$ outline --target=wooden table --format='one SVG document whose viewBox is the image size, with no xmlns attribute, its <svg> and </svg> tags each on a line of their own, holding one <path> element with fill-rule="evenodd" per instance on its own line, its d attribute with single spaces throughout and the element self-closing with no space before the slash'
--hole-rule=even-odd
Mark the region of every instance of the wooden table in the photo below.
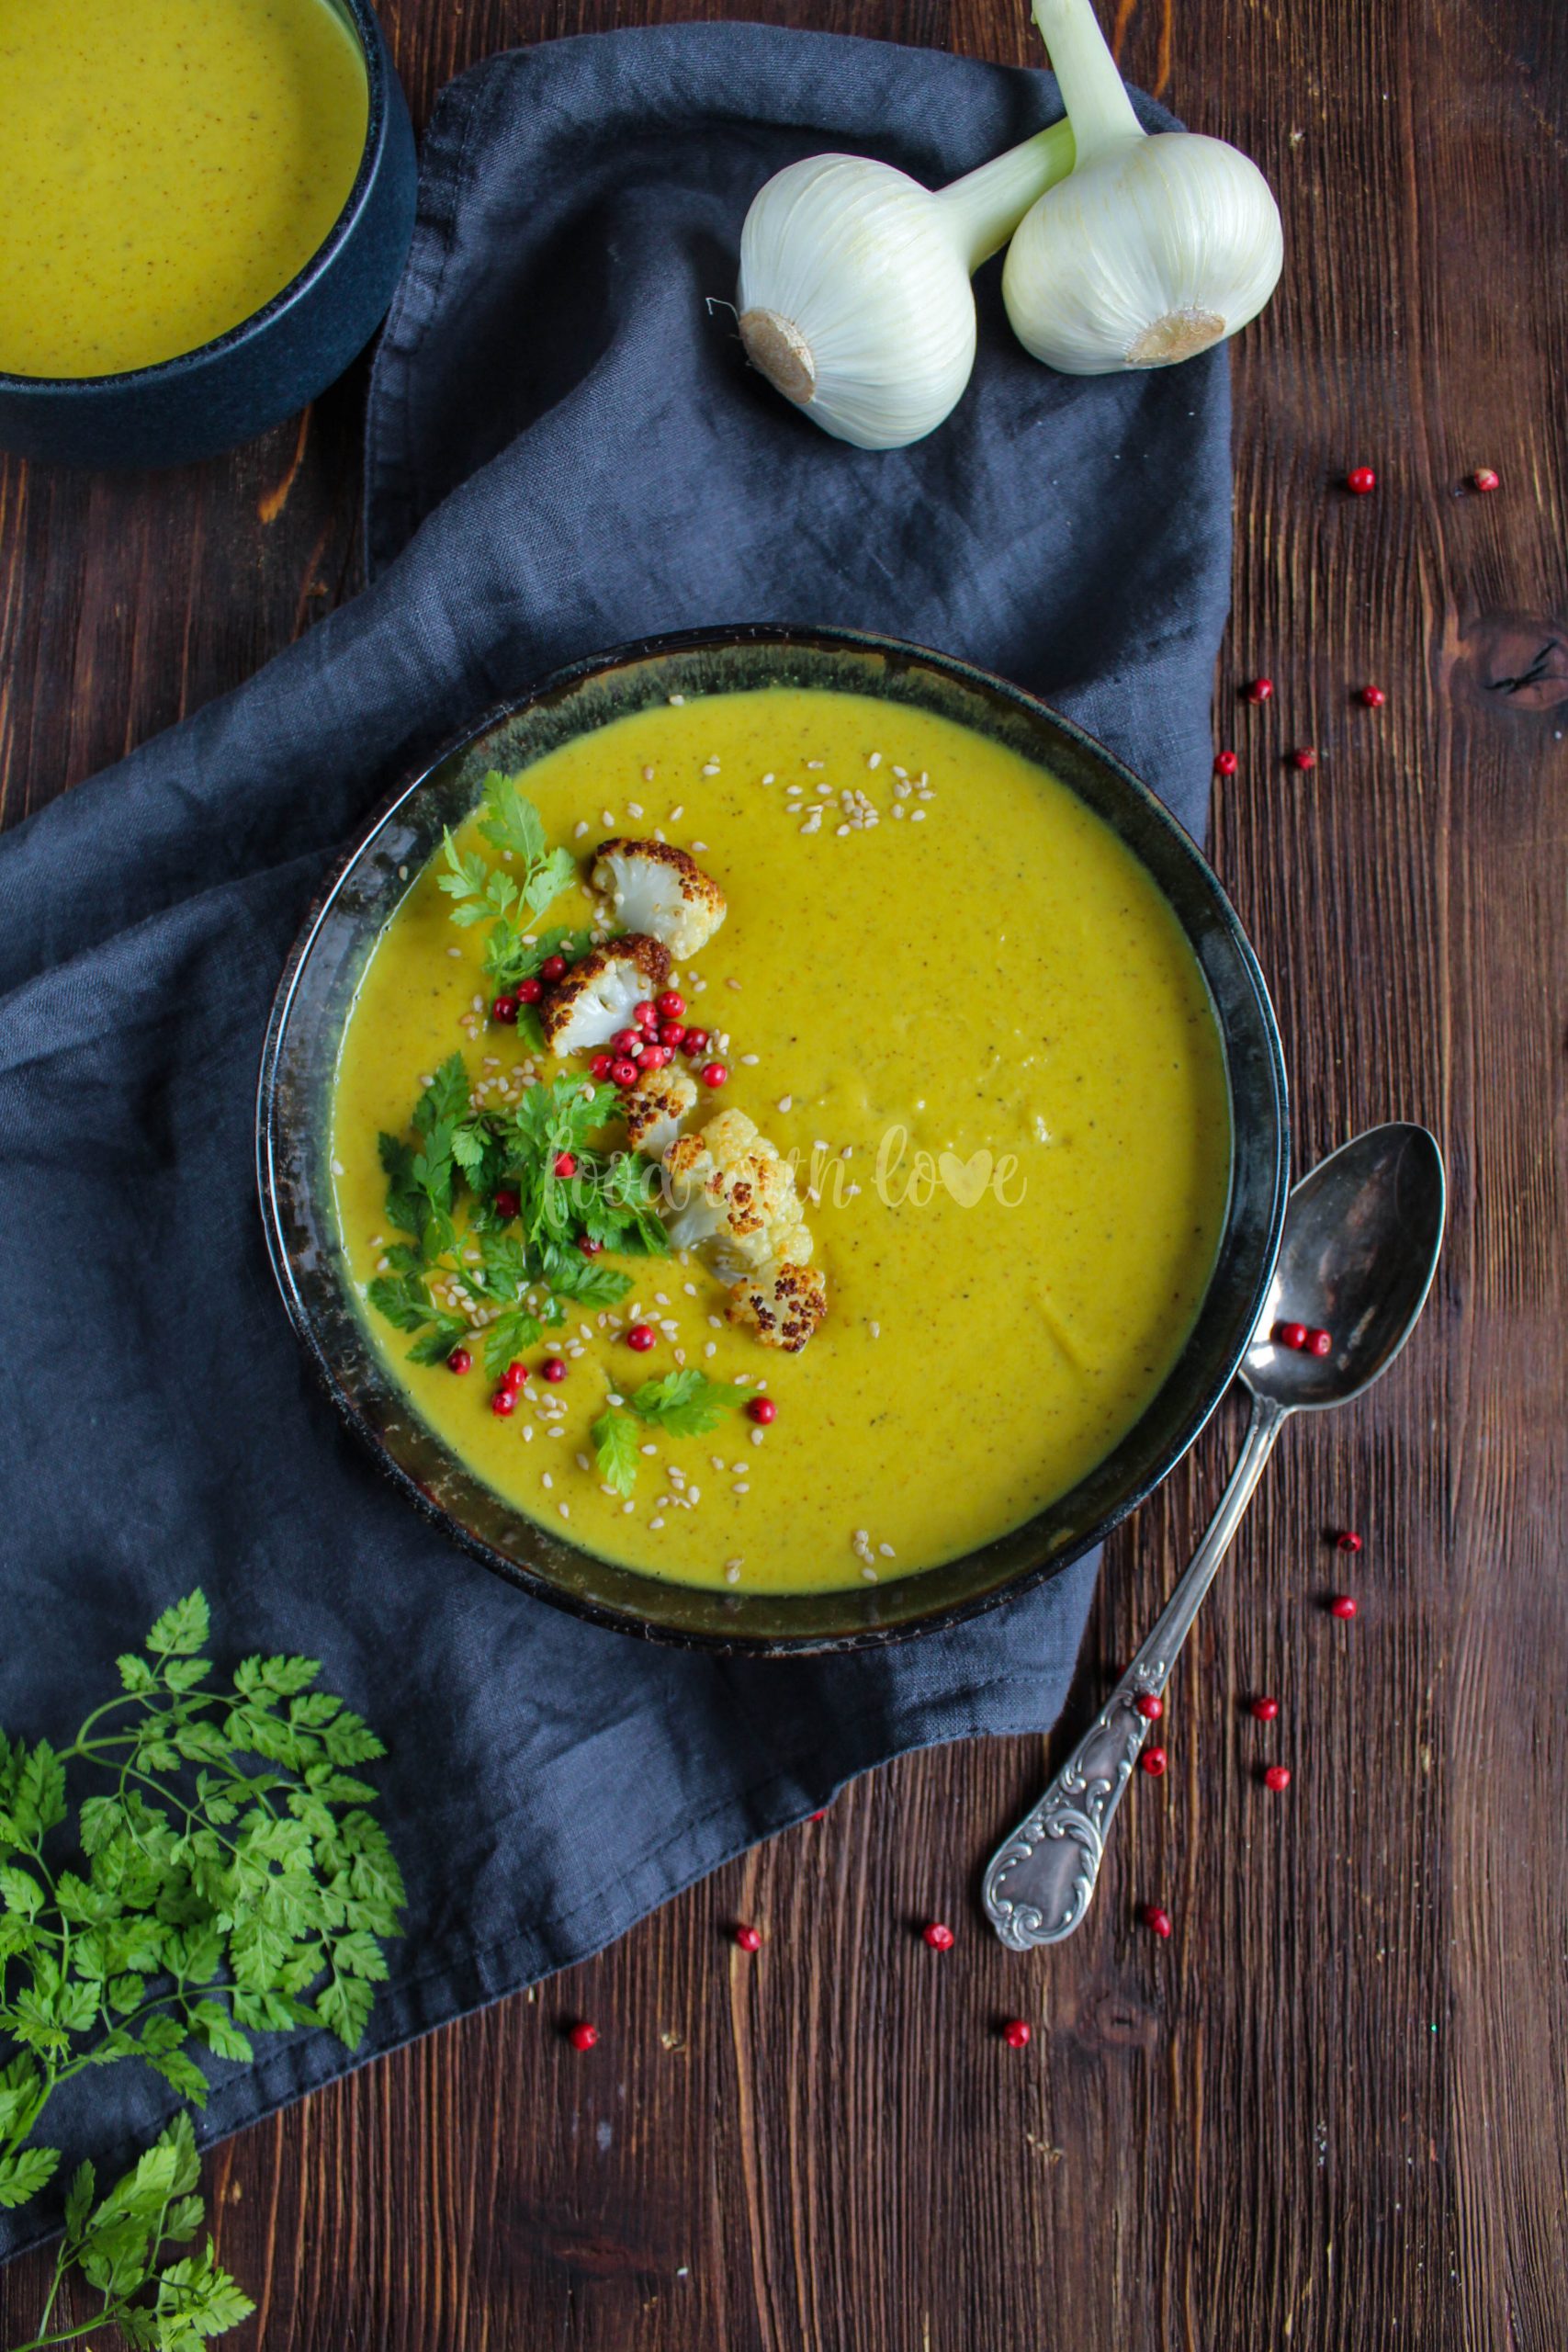
<svg viewBox="0 0 1568 2352">
<path fill-rule="evenodd" d="M 222 2255 L 261 2304 L 240 2343 L 310 2352 L 1296 2352 L 1449 2346 L 1558 2352 L 1568 2343 L 1568 1354 L 1564 1226 L 1568 639 L 1562 415 L 1568 304 L 1568 19 L 1557 0 L 1391 0 L 1267 9 L 1246 0 L 1118 0 L 1126 71 L 1259 159 L 1282 198 L 1291 256 L 1279 300 L 1236 348 L 1236 610 L 1218 685 L 1218 740 L 1235 729 L 1237 683 L 1267 669 L 1280 692 L 1215 809 L 1215 854 L 1273 983 L 1291 1062 L 1302 1164 L 1380 1116 L 1420 1117 L 1443 1138 L 1453 1190 L 1450 1244 L 1432 1307 L 1409 1356 L 1362 1407 L 1288 1438 L 1173 1683 L 1167 1779 L 1134 1792 L 1089 1925 L 1054 1955 L 1007 1956 L 977 1919 L 977 1865 L 1046 1768 L 1038 1741 L 952 1747 L 873 1775 L 821 1820 L 728 1868 L 569 1977 L 429 2039 L 220 2149 L 208 2164 Z M 304 419 L 233 457 L 150 483 L 0 466 L 0 793 L 11 821 L 246 675 L 355 588 L 360 370 Z M 448 76 L 495 48 L 635 19 L 739 14 L 1034 62 L 1021 0 L 392 0 L 382 9 L 418 119 Z M 1067 1724 L 1089 1713 L 1190 1548 L 1237 1441 L 1229 1415 L 1111 1549 Z M 0 2340 L 28 2335 L 43 2266 L 24 2260 L 0 2283 Z M 592 2064 L 566 2052 L 553 2023 L 567 2007 L 611 2028 Z M 911 1931 L 933 1911 L 953 1921 L 959 1947 L 938 1960 Z M 765 1924 L 761 1955 L 736 1955 L 723 1930 L 738 1916 Z M 1265 1686 L 1283 1702 L 1273 1736 L 1249 1722 L 1246 1698 Z M 1014 2011 L 1036 2021 L 1021 2056 L 991 2030 Z M 1175 1915 L 1168 1945 L 1135 1924 L 1149 1897 Z M 1350 1522 L 1367 1546 L 1347 1567 L 1325 1532 Z M 1322 1602 L 1345 1581 L 1362 1605 L 1347 1627 Z M 1277 1754 L 1295 1773 L 1284 1798 L 1254 1777 Z M 1338 486 L 1355 461 L 1379 469 L 1372 499 Z M 1303 739 L 1322 756 L 1304 780 L 1281 757 Z M 1478 465 L 1500 469 L 1497 495 L 1466 490 Z"/>
</svg>

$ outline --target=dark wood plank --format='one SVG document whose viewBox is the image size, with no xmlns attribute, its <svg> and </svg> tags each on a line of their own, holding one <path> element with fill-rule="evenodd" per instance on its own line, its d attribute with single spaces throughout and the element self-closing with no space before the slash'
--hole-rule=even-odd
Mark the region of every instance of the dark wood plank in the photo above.
<svg viewBox="0 0 1568 2352">
<path fill-rule="evenodd" d="M 1045 1769 L 1039 1742 L 964 1747 L 906 1761 L 852 1789 L 827 1818 L 732 1866 L 571 1975 L 438 2035 L 231 2143 L 209 2163 L 222 2252 L 263 2302 L 244 2343 L 306 2352 L 466 2352 L 560 2342 L 592 2352 L 961 2352 L 1029 2345 L 1497 2347 L 1555 2352 L 1568 2340 L 1568 1990 L 1562 1969 L 1568 1767 L 1552 1702 L 1568 1645 L 1565 1526 L 1563 731 L 1568 720 L 1561 403 L 1568 26 L 1551 0 L 1390 0 L 1265 13 L 1240 0 L 1119 0 L 1123 63 L 1194 122 L 1254 152 L 1281 191 L 1292 250 L 1280 300 L 1236 349 L 1237 601 L 1216 717 L 1243 762 L 1216 807 L 1216 853 L 1274 982 L 1291 1056 L 1303 1162 L 1378 1116 L 1424 1116 L 1445 1140 L 1453 1184 L 1453 1233 L 1434 1308 L 1406 1363 L 1359 1409 L 1290 1434 L 1175 1681 L 1166 1781 L 1134 1792 L 1089 1925 L 1056 1955 L 1022 1962 L 989 1943 L 973 1909 L 977 1862 Z M 354 458 L 361 385 L 351 379 L 296 429 L 159 484 L 54 477 L 0 461 L 0 791 L 12 819 L 247 673 L 355 584 Z M 1089 1710 L 1192 1543 L 1236 1442 L 1229 1415 L 1112 1551 L 1074 1702 Z M 734 9 L 649 0 L 399 0 L 388 21 L 418 112 L 452 72 L 506 41 Z M 745 14 L 1029 60 L 1024 9 L 995 0 L 761 0 Z M 1327 1536 L 1348 1520 L 1365 1531 L 1353 1627 L 1320 1606 L 1343 1572 Z M 23 2261 L 0 2282 L 0 2336 L 25 2335 L 42 2266 Z M 588 2012 L 604 2038 L 587 2061 L 563 2047 L 559 2022 Z M 1240 707 L 1237 684 L 1265 667 L 1280 689 L 1267 714 Z M 1036 2024 L 1027 2054 L 1006 2052 L 990 2028 L 1014 2011 Z M 757 1961 L 736 1955 L 724 1928 L 744 1915 L 767 1929 Z M 939 1962 L 912 1931 L 933 1910 L 960 1931 Z M 1337 485 L 1351 461 L 1379 468 L 1380 494 L 1353 502 Z M 1273 1754 L 1294 1767 L 1288 1797 L 1268 1797 L 1254 1773 Z M 1155 1895 L 1178 1919 L 1163 1948 L 1134 1918 Z M 1244 1706 L 1266 1684 L 1284 1709 L 1266 1736 Z M 1491 500 L 1461 487 L 1482 462 L 1505 477 Z M 1301 740 L 1322 753 L 1310 781 L 1282 764 Z M 1390 696 L 1375 716 L 1350 698 L 1371 677 Z"/>
</svg>

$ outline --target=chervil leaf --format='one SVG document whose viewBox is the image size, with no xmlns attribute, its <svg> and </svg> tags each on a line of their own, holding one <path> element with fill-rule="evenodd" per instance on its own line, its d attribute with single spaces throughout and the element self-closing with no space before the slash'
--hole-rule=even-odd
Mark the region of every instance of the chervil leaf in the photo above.
<svg viewBox="0 0 1568 2352">
<path fill-rule="evenodd" d="M 702 1371 L 688 1367 L 643 1384 L 627 1400 L 639 1418 L 678 1438 L 707 1434 L 748 1398 L 751 1392 L 741 1385 L 712 1382 Z"/>
<path fill-rule="evenodd" d="M 8 1912 L 17 1914 L 25 1919 L 32 1919 L 44 1905 L 46 1891 L 36 1877 L 17 1865 L 0 1866 L 0 1901 Z"/>
<path fill-rule="evenodd" d="M 592 1425 L 597 1464 L 602 1480 L 623 1497 L 629 1496 L 635 1487 L 639 1464 L 639 1439 L 636 1422 L 627 1415 L 609 1408 Z"/>
<path fill-rule="evenodd" d="M 576 1250 L 553 1248 L 547 1253 L 546 1277 L 554 1292 L 591 1307 L 608 1307 L 625 1298 L 632 1288 L 631 1277 L 622 1271 L 582 1257 Z"/>
<path fill-rule="evenodd" d="M 454 1052 L 440 1067 L 421 1097 L 414 1113 L 413 1124 L 420 1136 L 427 1137 L 435 1130 L 462 1119 L 468 1110 L 469 1083 L 461 1052 Z"/>
<path fill-rule="evenodd" d="M 544 855 L 546 832 L 536 809 L 520 794 L 517 778 L 491 771 L 484 780 L 484 809 L 478 827 L 482 836 L 503 852 L 510 853 L 530 867 Z"/>
<path fill-rule="evenodd" d="M 579 878 L 576 862 L 569 851 L 558 847 L 530 875 L 521 889 L 521 903 L 532 914 L 541 914 L 566 890 L 573 887 Z"/>
<path fill-rule="evenodd" d="M 537 1344 L 541 1337 L 541 1328 L 537 1318 L 527 1308 L 518 1307 L 502 1312 L 484 1330 L 483 1352 L 486 1374 L 492 1380 L 499 1380 L 510 1363 L 529 1348 Z"/>
<path fill-rule="evenodd" d="M 468 1336 L 468 1327 L 463 1318 L 442 1314 L 437 1316 L 430 1329 L 409 1350 L 409 1361 L 424 1365 L 431 1365 L 446 1362 L 457 1346 Z"/>
<path fill-rule="evenodd" d="M 66 1812 L 64 1770 L 49 1743 L 41 1741 L 29 1750 L 17 1750 L 20 1759 L 8 1795 L 7 1811 L 21 1838 L 31 1842 L 62 1820 Z"/>
<path fill-rule="evenodd" d="M 317 2009 L 321 2022 L 329 2028 L 350 2051 L 356 2049 L 363 2038 L 374 1997 L 372 1985 L 360 1978 L 334 1978 L 318 1997 Z"/>
<path fill-rule="evenodd" d="M 193 1656 L 206 1646 L 209 1636 L 209 1613 L 205 1596 L 198 1589 L 164 1611 L 148 1634 L 144 1647 L 156 1656 Z"/>
<path fill-rule="evenodd" d="M 10 2209 L 23 2204 L 39 2192 L 52 2177 L 60 2163 L 60 2151 L 51 2148 L 36 2146 L 14 2154 L 0 2154 L 0 2208 Z"/>
<path fill-rule="evenodd" d="M 78 2236 L 93 2203 L 96 2191 L 96 2178 L 95 2168 L 90 2161 L 84 2161 L 73 2175 L 66 2196 L 63 2218 L 67 2239 L 73 2239 Z"/>
</svg>

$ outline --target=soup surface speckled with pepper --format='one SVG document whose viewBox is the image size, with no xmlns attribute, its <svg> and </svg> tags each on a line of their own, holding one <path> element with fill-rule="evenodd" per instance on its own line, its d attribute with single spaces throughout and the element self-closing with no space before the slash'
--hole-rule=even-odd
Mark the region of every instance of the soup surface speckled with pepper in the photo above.
<svg viewBox="0 0 1568 2352">
<path fill-rule="evenodd" d="M 1138 1419 L 1179 1352 L 1207 1283 L 1225 1207 L 1232 1135 L 1223 1054 L 1201 976 L 1167 904 L 1140 864 L 1072 793 L 1034 764 L 939 717 L 852 694 L 781 687 L 656 706 L 565 744 L 516 777 L 549 851 L 570 853 L 574 869 L 548 906 L 510 916 L 529 936 L 564 927 L 569 957 L 616 926 L 592 882 L 595 850 L 607 836 L 677 844 L 724 893 L 726 919 L 698 953 L 676 956 L 661 993 L 682 999 L 667 1058 L 696 1083 L 686 1132 L 739 1110 L 792 1165 L 826 1313 L 797 1353 L 728 1318 L 730 1277 L 700 1250 L 640 1256 L 576 1236 L 604 1295 L 550 1305 L 537 1285 L 522 1301 L 558 1316 L 504 1367 L 486 1340 L 528 1267 L 502 1146 L 462 1141 L 465 1117 L 501 1134 L 563 1078 L 605 1080 L 613 1047 L 557 1060 L 533 1023 L 539 979 L 496 1003 L 481 876 L 522 876 L 529 854 L 469 820 L 446 857 L 414 876 L 367 963 L 342 1041 L 332 1136 L 337 1206 L 350 1273 L 378 1348 L 420 1414 L 495 1492 L 561 1537 L 648 1575 L 709 1586 L 799 1593 L 900 1577 L 951 1559 L 1021 1523 L 1077 1484 Z M 451 1278 L 427 1273 L 443 1240 L 408 1204 L 452 1135 L 473 1181 L 455 1180 Z M 586 1167 L 625 1147 L 613 1114 L 582 1151 Z M 708 1413 L 655 1408 L 700 1386 Z"/>
<path fill-rule="evenodd" d="M 368 77 L 355 36 L 329 0 L 0 0 L 0 369 L 29 377 L 80 379 L 160 364 L 213 340 L 259 311 L 294 278 L 325 241 L 356 177 L 368 122 Z"/>
</svg>

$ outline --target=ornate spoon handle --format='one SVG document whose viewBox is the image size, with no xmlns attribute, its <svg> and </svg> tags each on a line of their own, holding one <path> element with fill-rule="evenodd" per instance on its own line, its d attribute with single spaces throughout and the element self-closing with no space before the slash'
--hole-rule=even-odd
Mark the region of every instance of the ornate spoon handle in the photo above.
<svg viewBox="0 0 1568 2352">
<path fill-rule="evenodd" d="M 987 1916 L 1003 1943 L 1019 1951 L 1062 1940 L 1080 1924 L 1092 1896 L 1111 1819 L 1126 1788 L 1149 1726 L 1134 1704 L 1140 1696 L 1162 1692 L 1178 1655 L 1255 1488 L 1288 1413 L 1273 1400 L 1258 1396 L 1241 1454 L 1203 1540 L 1159 1618 L 1102 1710 L 1050 1784 L 1039 1804 L 999 1847 L 987 1867 L 981 1895 Z"/>
</svg>

